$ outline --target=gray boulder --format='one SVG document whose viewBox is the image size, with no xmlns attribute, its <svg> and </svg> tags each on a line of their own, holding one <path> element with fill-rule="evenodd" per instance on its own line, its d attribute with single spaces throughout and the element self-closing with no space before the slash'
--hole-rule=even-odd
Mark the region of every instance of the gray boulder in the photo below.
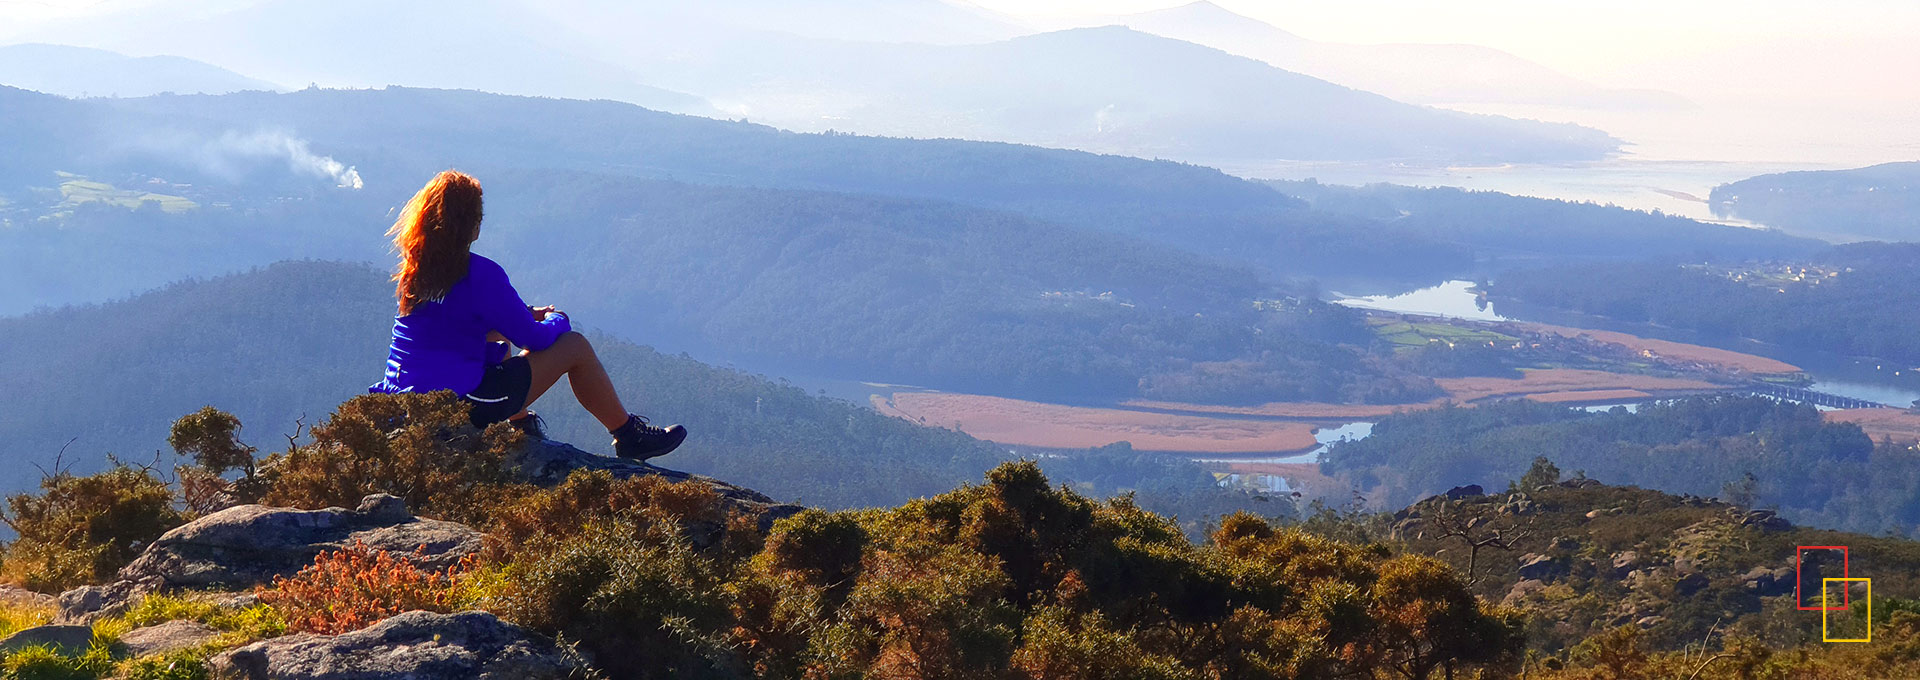
<svg viewBox="0 0 1920 680">
<path fill-rule="evenodd" d="M 130 656 L 138 657 L 159 654 L 201 646 L 220 636 L 219 632 L 203 624 L 194 621 L 176 620 L 133 630 L 121 636 L 120 641 Z"/>
<path fill-rule="evenodd" d="M 1793 526 L 1790 521 L 1777 516 L 1775 512 L 1767 510 L 1752 510 L 1745 513 L 1739 517 L 1739 521 L 1742 526 L 1754 527 L 1766 531 L 1781 531 L 1790 530 Z"/>
<path fill-rule="evenodd" d="M 1709 585 L 1709 580 L 1704 574 L 1692 573 L 1680 577 L 1674 584 L 1675 594 L 1684 597 L 1693 595 Z"/>
<path fill-rule="evenodd" d="M 153 583 L 140 581 L 122 580 L 107 584 L 82 586 L 61 593 L 56 600 L 57 609 L 53 623 L 66 624 L 87 624 L 123 613 L 147 593 L 156 589 Z"/>
<path fill-rule="evenodd" d="M 50 595 L 12 586 L 0 585 L 0 606 L 4 606 L 35 609 L 44 609 L 56 607 L 56 598 Z"/>
<path fill-rule="evenodd" d="M 1770 569 L 1764 566 L 1757 566 L 1744 574 L 1741 579 L 1744 587 L 1755 595 L 1764 596 L 1778 595 L 1791 592 L 1796 584 L 1793 578 L 1794 569 L 1779 567 Z"/>
<path fill-rule="evenodd" d="M 53 647 L 65 653 L 76 654 L 85 651 L 91 644 L 94 634 L 89 626 L 52 624 L 23 629 L 0 641 L 0 654 L 10 653 L 24 648 L 45 645 Z"/>
<path fill-rule="evenodd" d="M 1518 571 L 1520 578 L 1531 580 L 1550 581 L 1566 572 L 1566 567 L 1562 562 L 1549 555 L 1529 553 L 1522 556 Z"/>
<path fill-rule="evenodd" d="M 1637 551 L 1627 550 L 1616 554 L 1612 557 L 1610 573 L 1614 579 L 1623 579 L 1641 565 L 1641 557 Z"/>
<path fill-rule="evenodd" d="M 1502 604 L 1506 606 L 1517 606 L 1524 603 L 1526 599 L 1545 590 L 1547 586 L 1541 580 L 1527 579 L 1518 582 L 1512 587 L 1502 600 Z"/>
<path fill-rule="evenodd" d="M 384 493 L 366 497 L 356 509 L 301 510 L 248 504 L 223 510 L 167 532 L 119 573 L 122 580 L 150 583 L 155 588 L 216 588 L 238 589 L 269 582 L 276 576 L 290 576 L 312 563 L 321 552 L 346 548 L 360 541 L 374 549 L 409 557 L 425 569 L 442 570 L 481 549 L 482 533 L 460 524 L 414 517 L 399 498 Z"/>
<path fill-rule="evenodd" d="M 580 660 L 544 638 L 483 612 L 440 614 L 416 611 L 395 616 L 368 628 L 335 636 L 296 634 L 251 644 L 215 657 L 211 664 L 217 676 L 250 680 L 540 680 L 585 677 L 589 671 Z"/>
</svg>

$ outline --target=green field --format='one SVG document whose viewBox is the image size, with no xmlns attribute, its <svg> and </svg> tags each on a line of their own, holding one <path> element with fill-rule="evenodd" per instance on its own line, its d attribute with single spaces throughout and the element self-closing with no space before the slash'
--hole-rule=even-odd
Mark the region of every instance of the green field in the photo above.
<svg viewBox="0 0 1920 680">
<path fill-rule="evenodd" d="M 1518 338 L 1494 332 L 1439 323 L 1414 323 L 1398 320 L 1377 318 L 1369 321 L 1373 331 L 1381 338 L 1396 345 L 1396 350 L 1408 350 L 1429 345 L 1434 342 L 1461 343 L 1514 343 Z"/>
<path fill-rule="evenodd" d="M 65 205 L 73 206 L 88 203 L 102 203 L 135 209 L 150 201 L 158 204 L 161 210 L 171 213 L 182 213 L 198 208 L 198 203 L 184 197 L 133 190 L 120 189 L 110 184 L 81 178 L 67 180 L 59 186 Z"/>
</svg>

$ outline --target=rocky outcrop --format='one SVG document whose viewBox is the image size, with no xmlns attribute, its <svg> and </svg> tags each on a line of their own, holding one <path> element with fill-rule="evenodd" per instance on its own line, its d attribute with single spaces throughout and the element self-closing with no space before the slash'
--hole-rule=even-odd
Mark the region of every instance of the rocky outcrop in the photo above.
<svg viewBox="0 0 1920 680">
<path fill-rule="evenodd" d="M 399 498 L 384 493 L 365 497 L 356 509 L 303 510 L 252 505 L 239 506 L 213 513 L 170 531 L 152 543 L 140 557 L 119 572 L 119 579 L 110 584 L 77 588 L 59 596 L 56 620 L 63 623 L 86 623 L 117 614 L 148 592 L 176 589 L 216 589 L 237 590 L 271 582 L 275 576 L 290 576 L 312 563 L 321 552 L 342 549 L 361 541 L 371 548 L 403 556 L 430 570 L 443 570 L 482 548 L 482 533 L 461 524 L 414 517 Z"/>
<path fill-rule="evenodd" d="M 368 547 L 409 557 L 424 568 L 441 571 L 481 548 L 482 533 L 460 524 L 414 517 L 401 499 L 384 493 L 366 497 L 356 509 L 332 508 L 311 511 L 251 505 L 228 508 L 167 532 L 119 574 L 122 580 L 149 583 L 160 588 L 243 588 L 271 581 L 276 576 L 290 576 L 312 563 L 320 553 L 365 543 Z"/>
<path fill-rule="evenodd" d="M 653 476 L 676 482 L 695 481 L 711 485 L 721 496 L 738 505 L 742 510 L 760 517 L 764 528 L 777 519 L 797 513 L 803 508 L 797 505 L 779 503 L 759 492 L 709 477 L 662 468 L 644 463 L 590 453 L 562 442 L 544 440 L 527 443 L 516 462 L 516 472 L 524 481 L 541 486 L 557 486 L 576 470 L 603 470 L 620 479 L 643 476 Z"/>
<path fill-rule="evenodd" d="M 219 676 L 248 680 L 554 680 L 586 676 L 586 665 L 548 640 L 481 611 L 450 614 L 411 612 L 392 617 L 369 628 L 334 636 L 297 634 L 254 643 L 215 657 L 211 665 Z"/>
<path fill-rule="evenodd" d="M 1778 516 L 1775 512 L 1768 510 L 1751 510 L 1740 514 L 1738 520 L 1741 526 L 1754 527 L 1766 531 L 1785 531 L 1793 528 L 1791 522 Z"/>
<path fill-rule="evenodd" d="M 86 624 L 122 613 L 150 592 L 199 591 L 198 597 L 215 598 L 224 606 L 247 606 L 255 596 L 235 593 L 299 572 L 322 553 L 361 544 L 411 560 L 428 570 L 446 569 L 482 549 L 483 534 L 465 525 L 414 516 L 399 497 L 379 493 L 365 498 L 356 507 L 307 510 L 248 505 L 226 508 L 165 533 L 108 584 L 76 588 L 54 598 L 28 593 L 0 592 L 0 597 L 55 607 L 58 623 Z M 444 614 L 410 611 L 365 629 L 335 636 L 296 634 L 262 641 L 216 656 L 213 663 L 220 677 L 257 679 L 416 680 L 467 678 L 529 679 L 591 677 L 589 668 L 578 656 L 542 637 L 483 612 Z M 714 479 L 589 453 L 557 441 L 527 443 L 514 464 L 519 479 L 545 487 L 559 484 L 576 470 L 600 470 L 619 478 L 650 477 L 707 484 L 737 509 L 757 517 L 764 527 L 803 508 L 777 502 L 761 493 Z M 131 631 L 120 638 L 125 654 L 140 656 L 196 647 L 216 641 L 221 633 L 197 622 L 174 621 Z M 92 638 L 85 624 L 23 630 L 20 644 L 68 643 Z"/>
<path fill-rule="evenodd" d="M 1539 594 L 1546 590 L 1547 586 L 1543 581 L 1532 579 L 1526 579 L 1518 582 L 1511 588 L 1502 601 L 1502 606 L 1520 606 L 1529 598 Z"/>
<path fill-rule="evenodd" d="M 1703 574 L 1697 573 L 1690 573 L 1682 576 L 1674 582 L 1674 590 L 1677 595 L 1683 597 L 1690 596 L 1707 587 L 1710 583 L 1709 578 Z"/>
<path fill-rule="evenodd" d="M 118 615 L 124 612 L 141 596 L 156 589 L 153 584 L 126 580 L 121 580 L 110 584 L 82 586 L 63 592 L 57 599 L 57 606 L 54 622 L 64 624 L 89 624 L 97 620 Z"/>
<path fill-rule="evenodd" d="M 183 620 L 176 620 L 133 630 L 121 636 L 119 641 L 129 656 L 138 657 L 165 653 L 197 647 L 209 643 L 220 636 L 219 632 L 201 623 Z"/>
<path fill-rule="evenodd" d="M 1797 584 L 1794 579 L 1794 570 L 1786 567 L 1769 568 L 1765 566 L 1755 566 L 1741 577 L 1741 584 L 1751 593 L 1761 596 L 1768 596 L 1784 594 L 1792 592 Z"/>
<path fill-rule="evenodd" d="M 1610 561 L 1611 567 L 1608 573 L 1615 579 L 1624 579 L 1630 573 L 1641 566 L 1642 562 L 1640 554 L 1632 549 L 1615 554 Z"/>
<path fill-rule="evenodd" d="M 1567 573 L 1567 568 L 1565 564 L 1553 556 L 1531 553 L 1522 556 L 1518 569 L 1519 576 L 1523 579 L 1546 581 L 1550 581 Z"/>
<path fill-rule="evenodd" d="M 10 653 L 27 647 L 48 646 L 67 654 L 75 654 L 85 651 L 91 645 L 93 634 L 90 627 L 79 625 L 62 625 L 56 624 L 39 626 L 23 629 L 0 641 L 0 654 Z"/>
</svg>

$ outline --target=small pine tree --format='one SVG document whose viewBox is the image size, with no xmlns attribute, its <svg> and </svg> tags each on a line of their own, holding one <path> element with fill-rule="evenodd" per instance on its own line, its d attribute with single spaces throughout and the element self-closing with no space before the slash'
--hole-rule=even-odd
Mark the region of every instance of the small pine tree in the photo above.
<svg viewBox="0 0 1920 680">
<path fill-rule="evenodd" d="M 1527 473 L 1518 481 L 1519 490 L 1529 491 L 1539 487 L 1559 483 L 1561 476 L 1561 470 L 1546 457 L 1536 457 Z"/>
</svg>

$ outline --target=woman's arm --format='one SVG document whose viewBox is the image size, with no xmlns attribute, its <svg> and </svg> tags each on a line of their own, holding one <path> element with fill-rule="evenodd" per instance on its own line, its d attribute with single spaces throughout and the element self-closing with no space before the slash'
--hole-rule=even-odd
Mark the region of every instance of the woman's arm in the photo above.
<svg viewBox="0 0 1920 680">
<path fill-rule="evenodd" d="M 535 351 L 547 349 L 562 335 L 571 330 L 570 322 L 564 314 L 556 313 L 546 314 L 544 319 L 536 320 L 534 314 L 513 287 L 504 271 L 490 261 L 476 258 L 475 265 L 470 272 L 480 296 L 480 313 L 484 322 L 497 333 L 516 346 Z"/>
</svg>

